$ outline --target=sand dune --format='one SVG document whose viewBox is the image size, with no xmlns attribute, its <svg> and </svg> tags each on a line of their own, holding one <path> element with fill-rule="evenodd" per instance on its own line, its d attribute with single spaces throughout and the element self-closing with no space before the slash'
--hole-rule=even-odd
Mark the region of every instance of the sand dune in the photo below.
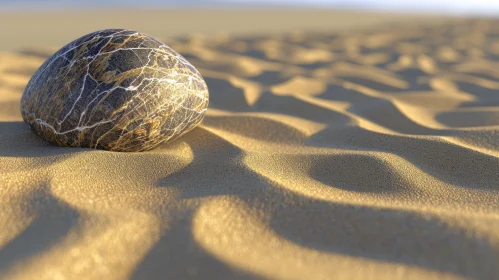
<svg viewBox="0 0 499 280">
<path fill-rule="evenodd" d="M 189 36 L 162 39 L 192 62 L 204 75 L 210 90 L 210 108 L 201 126 L 174 142 L 145 153 L 120 153 L 86 149 L 53 147 L 40 139 L 22 122 L 18 104 L 27 80 L 53 49 L 35 48 L 0 54 L 0 279 L 255 279 L 499 279 L 499 30 L 497 20 L 450 19 L 440 24 L 393 24 L 366 30 L 330 32 L 321 31 L 252 36 L 201 37 Z"/>
</svg>

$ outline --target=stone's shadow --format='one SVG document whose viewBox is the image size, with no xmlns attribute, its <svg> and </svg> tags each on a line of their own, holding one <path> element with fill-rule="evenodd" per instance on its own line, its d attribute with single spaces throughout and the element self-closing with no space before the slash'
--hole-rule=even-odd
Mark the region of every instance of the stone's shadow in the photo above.
<svg viewBox="0 0 499 280">
<path fill-rule="evenodd" d="M 44 140 L 31 131 L 28 125 L 21 121 L 3 122 L 0 121 L 0 157 L 41 157 L 73 154 L 88 151 L 94 149 L 70 147 L 61 147 L 53 145 Z"/>
</svg>

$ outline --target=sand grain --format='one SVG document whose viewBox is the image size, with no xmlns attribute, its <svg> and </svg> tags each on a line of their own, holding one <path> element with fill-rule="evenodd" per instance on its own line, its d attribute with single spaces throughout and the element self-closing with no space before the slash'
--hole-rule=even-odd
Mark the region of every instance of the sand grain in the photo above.
<svg viewBox="0 0 499 280">
<path fill-rule="evenodd" d="M 194 36 L 171 39 L 171 45 L 187 57 L 204 75 L 210 90 L 211 106 L 202 125 L 173 143 L 145 153 L 116 153 L 96 150 L 54 147 L 41 140 L 23 123 L 18 107 L 25 83 L 50 52 L 35 44 L 31 51 L 0 52 L 0 278 L 11 279 L 191 279 L 493 279 L 499 276 L 499 233 L 499 28 L 496 20 L 450 19 L 446 22 L 427 26 L 412 24 L 377 27 L 369 31 L 332 32 L 323 30 L 255 36 L 221 33 L 216 36 Z"/>
</svg>

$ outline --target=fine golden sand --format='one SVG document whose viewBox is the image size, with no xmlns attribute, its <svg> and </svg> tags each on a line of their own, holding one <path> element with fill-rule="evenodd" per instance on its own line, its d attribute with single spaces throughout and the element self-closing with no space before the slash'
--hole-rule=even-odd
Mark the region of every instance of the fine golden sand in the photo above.
<svg viewBox="0 0 499 280">
<path fill-rule="evenodd" d="M 26 82 L 41 63 L 56 49 L 35 41 L 30 49 L 0 52 L 0 279 L 9 279 L 335 279 L 499 279 L 499 20 L 447 19 L 437 23 L 399 23 L 372 25 L 371 29 L 275 33 L 271 35 L 236 35 L 159 37 L 182 54 L 201 71 L 210 89 L 210 107 L 202 125 L 173 143 L 145 153 L 122 153 L 52 146 L 41 140 L 23 123 L 18 106 Z"/>
</svg>

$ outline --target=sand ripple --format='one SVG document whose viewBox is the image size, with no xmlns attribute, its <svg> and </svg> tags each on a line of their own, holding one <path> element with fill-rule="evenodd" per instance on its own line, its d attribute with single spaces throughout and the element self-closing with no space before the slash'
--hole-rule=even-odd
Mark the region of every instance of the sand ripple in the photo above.
<svg viewBox="0 0 499 280">
<path fill-rule="evenodd" d="M 389 26 L 370 31 L 335 33 L 295 33 L 278 36 L 228 37 L 224 40 L 190 37 L 168 42 L 200 69 L 210 89 L 211 104 L 203 125 L 175 142 L 146 153 L 122 153 L 55 147 L 43 142 L 23 124 L 18 107 L 22 91 L 30 76 L 50 52 L 34 50 L 0 54 L 0 229 L 0 277 L 12 279 L 126 279 L 208 279 L 260 278 L 285 279 L 492 279 L 499 275 L 499 75 L 499 22 L 492 20 L 452 20 L 437 26 Z"/>
</svg>

